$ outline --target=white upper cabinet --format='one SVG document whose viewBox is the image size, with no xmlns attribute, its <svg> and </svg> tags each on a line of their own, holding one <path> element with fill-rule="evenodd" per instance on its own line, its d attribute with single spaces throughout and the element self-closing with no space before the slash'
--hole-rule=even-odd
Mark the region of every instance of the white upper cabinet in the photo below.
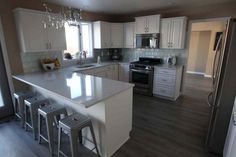
<svg viewBox="0 0 236 157">
<path fill-rule="evenodd" d="M 161 20 L 161 35 L 160 47 L 164 49 L 184 49 L 185 37 L 186 32 L 187 18 L 185 17 L 177 17 L 175 18 L 166 18 Z"/>
<path fill-rule="evenodd" d="M 49 29 L 49 28 L 45 29 L 42 22 L 46 16 L 43 12 L 19 8 L 14 10 L 15 15 L 16 27 L 21 50 L 21 52 L 32 52 L 53 51 L 58 51 L 65 50 L 66 48 L 65 30 L 63 29 L 57 29 L 53 27 Z"/>
<path fill-rule="evenodd" d="M 65 28 L 63 27 L 64 28 L 60 28 L 56 29 L 55 27 L 51 27 L 47 29 L 48 35 L 48 41 L 50 50 L 54 51 L 59 50 L 65 50 L 67 49 L 66 46 Z"/>
<path fill-rule="evenodd" d="M 128 22 L 130 23 L 125 23 L 124 26 L 124 48 L 134 48 L 135 44 L 135 31 L 134 22 Z"/>
<path fill-rule="evenodd" d="M 150 16 L 136 17 L 135 20 L 135 26 L 136 30 L 135 33 L 138 34 L 146 34 L 159 33 L 160 31 L 160 15 L 152 15 Z"/>
<path fill-rule="evenodd" d="M 93 27 L 94 41 L 94 48 L 97 49 L 106 48 L 110 48 L 111 42 L 111 28 L 110 23 L 101 21 L 97 21 L 93 23 Z"/>
<path fill-rule="evenodd" d="M 123 48 L 124 42 L 124 24 L 122 23 L 111 23 L 111 48 Z"/>
</svg>

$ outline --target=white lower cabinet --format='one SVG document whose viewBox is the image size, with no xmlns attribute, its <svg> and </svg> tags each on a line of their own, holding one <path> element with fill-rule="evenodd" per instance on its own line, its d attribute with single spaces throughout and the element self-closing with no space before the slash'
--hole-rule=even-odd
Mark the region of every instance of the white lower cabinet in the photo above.
<svg viewBox="0 0 236 157">
<path fill-rule="evenodd" d="M 177 66 L 172 68 L 160 67 L 155 67 L 154 73 L 153 88 L 153 94 L 154 96 L 167 98 L 172 100 L 176 100 L 180 95 L 181 86 L 182 78 L 182 71 L 183 67 L 181 66 Z"/>
<path fill-rule="evenodd" d="M 99 77 L 106 78 L 114 80 L 118 80 L 118 65 L 116 64 L 112 65 L 109 65 L 96 68 L 85 70 L 81 72 L 81 73 L 89 75 L 91 75 Z"/>
<path fill-rule="evenodd" d="M 128 82 L 129 82 L 129 63 L 119 63 L 119 81 Z"/>
</svg>

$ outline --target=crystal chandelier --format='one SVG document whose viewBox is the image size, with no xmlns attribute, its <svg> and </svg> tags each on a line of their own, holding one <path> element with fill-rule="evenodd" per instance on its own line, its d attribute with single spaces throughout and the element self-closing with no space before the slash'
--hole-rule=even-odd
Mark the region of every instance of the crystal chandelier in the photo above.
<svg viewBox="0 0 236 157">
<path fill-rule="evenodd" d="M 83 10 L 69 7 L 62 7 L 61 12 L 60 10 L 59 14 L 52 13 L 52 9 L 48 7 L 49 6 L 45 3 L 43 3 L 43 5 L 45 9 L 45 19 L 43 20 L 43 24 L 44 28 L 51 27 L 55 27 L 56 29 L 63 28 L 66 22 L 69 26 L 79 26 L 79 24 L 82 19 L 82 11 Z"/>
</svg>

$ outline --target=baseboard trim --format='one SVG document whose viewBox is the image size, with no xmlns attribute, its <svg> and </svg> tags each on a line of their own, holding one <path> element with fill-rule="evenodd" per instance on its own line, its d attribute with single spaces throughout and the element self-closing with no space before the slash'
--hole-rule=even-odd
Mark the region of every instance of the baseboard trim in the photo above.
<svg viewBox="0 0 236 157">
<path fill-rule="evenodd" d="M 186 72 L 190 74 L 191 74 L 204 75 L 205 77 L 205 73 L 200 72 L 188 71 Z"/>
<path fill-rule="evenodd" d="M 205 74 L 204 77 L 211 78 L 212 78 L 212 75 L 209 75 Z"/>
</svg>

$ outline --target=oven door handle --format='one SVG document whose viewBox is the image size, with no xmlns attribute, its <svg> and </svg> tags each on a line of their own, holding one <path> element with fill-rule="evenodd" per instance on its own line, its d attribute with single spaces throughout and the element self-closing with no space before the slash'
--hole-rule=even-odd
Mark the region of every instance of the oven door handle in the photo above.
<svg viewBox="0 0 236 157">
<path fill-rule="evenodd" d="M 147 74 L 151 72 L 152 71 L 142 70 L 130 69 L 132 72 L 136 72 L 143 73 Z"/>
</svg>

